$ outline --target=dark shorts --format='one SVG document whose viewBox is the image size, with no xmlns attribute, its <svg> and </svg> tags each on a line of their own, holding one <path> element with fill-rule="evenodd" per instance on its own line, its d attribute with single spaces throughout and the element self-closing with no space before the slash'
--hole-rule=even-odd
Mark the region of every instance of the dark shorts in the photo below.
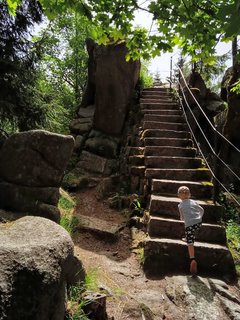
<svg viewBox="0 0 240 320">
<path fill-rule="evenodd" d="M 193 245 L 195 240 L 196 234 L 199 230 L 201 227 L 202 223 L 198 223 L 196 224 L 195 224 L 186 228 L 185 227 L 185 232 L 186 240 L 188 245 Z"/>
</svg>

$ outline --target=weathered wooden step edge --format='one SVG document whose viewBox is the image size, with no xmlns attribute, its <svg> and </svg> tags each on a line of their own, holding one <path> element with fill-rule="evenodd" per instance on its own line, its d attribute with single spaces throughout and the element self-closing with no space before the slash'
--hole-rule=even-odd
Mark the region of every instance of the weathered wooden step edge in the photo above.
<svg viewBox="0 0 240 320">
<path fill-rule="evenodd" d="M 173 179 L 177 180 L 194 181 L 211 181 L 211 174 L 210 170 L 205 168 L 189 169 L 177 169 L 157 168 L 146 168 L 146 178 L 150 179 L 154 178 L 159 179 L 166 179 L 173 180 Z"/>
<path fill-rule="evenodd" d="M 154 217 L 152 216 L 148 224 L 148 233 L 151 238 L 155 237 L 156 238 L 165 238 L 176 239 L 180 240 L 184 235 L 184 225 L 182 221 L 178 220 L 159 217 Z M 225 229 L 223 226 L 216 224 L 203 223 L 201 228 L 196 237 L 196 241 L 199 241 L 209 243 L 226 245 L 226 234 Z"/>
<path fill-rule="evenodd" d="M 164 276 L 168 274 L 180 273 L 189 274 L 189 260 L 187 246 L 183 241 L 172 239 L 153 239 L 147 238 L 144 243 L 144 261 L 143 265 L 146 276 Z M 226 246 L 215 244 L 209 244 L 201 242 L 195 242 L 195 255 L 198 262 L 198 274 L 222 278 L 229 281 L 233 281 L 236 277 L 236 272 L 232 255 Z"/>
<path fill-rule="evenodd" d="M 152 179 L 151 190 L 153 195 L 154 194 L 159 194 L 164 195 L 175 196 L 177 193 L 178 188 L 183 185 L 189 187 L 191 193 L 194 198 L 201 199 L 207 199 L 212 198 L 213 192 L 213 184 L 210 182 L 198 182 L 178 180 L 158 179 Z"/>
<path fill-rule="evenodd" d="M 175 197 L 167 197 L 155 195 L 151 195 L 149 209 L 150 215 L 163 216 L 170 218 L 179 219 L 179 216 L 178 205 L 180 202 L 179 198 Z M 203 222 L 219 222 L 221 219 L 224 211 L 223 207 L 217 204 L 214 204 L 212 201 L 200 200 L 197 199 L 197 201 L 204 209 Z"/>
</svg>

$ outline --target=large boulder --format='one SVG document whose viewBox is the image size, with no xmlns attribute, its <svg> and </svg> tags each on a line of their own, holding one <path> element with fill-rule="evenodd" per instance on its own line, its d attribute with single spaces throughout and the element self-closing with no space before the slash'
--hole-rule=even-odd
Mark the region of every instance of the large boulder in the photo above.
<svg viewBox="0 0 240 320">
<path fill-rule="evenodd" d="M 45 217 L 58 222 L 60 215 L 57 205 L 59 198 L 59 188 L 63 177 L 64 171 L 71 156 L 74 145 L 74 141 L 73 137 L 56 134 L 41 130 L 34 130 L 15 134 L 5 140 L 0 150 L 0 206 L 4 209 L 16 211 L 16 217 L 18 212 L 24 212 Z"/>
<path fill-rule="evenodd" d="M 121 135 L 123 128 L 125 119 L 128 112 L 131 99 L 139 76 L 140 66 L 140 62 L 131 60 L 127 62 L 126 59 L 127 49 L 124 42 L 107 45 L 108 46 L 98 45 L 88 38 L 87 43 L 87 47 L 89 55 L 88 80 L 87 86 L 83 98 L 81 108 L 87 107 L 93 104 L 95 105 L 95 109 L 93 125 L 93 129 L 113 136 L 117 136 Z"/>
<path fill-rule="evenodd" d="M 63 228 L 48 219 L 30 216 L 24 217 L 13 222 L 0 225 L 0 320 L 63 320 L 65 311 L 65 299 L 67 286 L 72 285 L 84 280 L 85 274 L 82 264 L 74 255 L 73 251 L 74 246 L 70 236 Z"/>
</svg>

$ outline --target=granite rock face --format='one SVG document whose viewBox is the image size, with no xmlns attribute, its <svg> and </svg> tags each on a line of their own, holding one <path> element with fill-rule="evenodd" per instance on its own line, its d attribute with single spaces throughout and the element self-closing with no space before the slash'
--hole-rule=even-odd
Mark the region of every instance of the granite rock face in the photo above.
<svg viewBox="0 0 240 320">
<path fill-rule="evenodd" d="M 234 85 L 240 78 L 240 64 L 236 64 L 227 70 L 223 78 L 221 85 L 221 96 L 228 104 L 228 108 L 225 117 L 223 127 L 223 133 L 226 138 L 237 148 L 232 147 L 229 143 L 223 142 L 220 146 L 220 155 L 229 165 L 236 175 L 240 176 L 240 158 L 239 151 L 235 148 L 240 149 L 240 138 L 239 134 L 240 120 L 240 94 L 236 93 L 231 90 Z M 229 170 L 224 169 L 222 172 L 222 179 L 228 184 L 234 183 L 235 191 L 240 191 L 240 184 L 239 180 L 230 173 Z"/>
<path fill-rule="evenodd" d="M 57 206 L 59 195 L 59 188 L 63 177 L 64 171 L 71 156 L 74 145 L 74 141 L 73 137 L 56 134 L 41 130 L 33 130 L 14 134 L 4 141 L 0 149 L 0 205 L 2 209 L 10 210 L 18 212 L 25 212 L 29 214 L 42 216 L 58 222 L 60 215 Z"/>
<path fill-rule="evenodd" d="M 125 119 L 128 111 L 135 87 L 139 77 L 140 66 L 140 62 L 131 60 L 127 63 L 126 59 L 127 49 L 124 42 L 105 46 L 96 44 L 92 40 L 88 39 L 86 43 L 89 56 L 88 77 L 88 81 L 80 109 L 80 114 L 82 109 L 94 104 L 95 108 L 93 123 L 93 129 L 114 136 L 119 136 L 122 132 Z"/>
<path fill-rule="evenodd" d="M 30 217 L 24 217 L 13 222 L 0 225 L 0 319 L 17 320 L 64 320 L 66 287 L 84 279 L 85 273 L 81 262 L 74 255 L 73 250 L 74 246 L 70 236 L 64 229 L 57 224 L 45 218 L 29 216 Z"/>
</svg>

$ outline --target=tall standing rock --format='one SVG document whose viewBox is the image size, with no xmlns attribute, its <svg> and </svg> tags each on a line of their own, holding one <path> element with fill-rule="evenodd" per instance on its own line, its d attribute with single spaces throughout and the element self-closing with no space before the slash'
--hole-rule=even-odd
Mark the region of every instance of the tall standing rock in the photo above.
<svg viewBox="0 0 240 320">
<path fill-rule="evenodd" d="M 68 162 L 72 153 L 74 142 L 73 137 L 56 134 L 41 130 L 33 130 L 14 134 L 6 139 L 0 150 L 0 208 L 20 212 L 25 212 L 32 215 L 37 215 L 45 217 L 57 222 L 59 221 L 60 215 L 57 205 L 59 198 L 59 188 Z"/>
<path fill-rule="evenodd" d="M 87 40 L 87 45 L 89 56 L 89 60 L 88 81 L 85 93 L 81 107 L 85 107 L 89 104 L 95 104 L 95 111 L 93 125 L 93 129 L 114 136 L 118 136 L 122 134 L 123 127 L 135 86 L 139 77 L 140 65 L 140 61 L 126 61 L 127 49 L 124 42 L 112 44 L 107 46 L 95 44 L 92 40 Z"/>
</svg>

